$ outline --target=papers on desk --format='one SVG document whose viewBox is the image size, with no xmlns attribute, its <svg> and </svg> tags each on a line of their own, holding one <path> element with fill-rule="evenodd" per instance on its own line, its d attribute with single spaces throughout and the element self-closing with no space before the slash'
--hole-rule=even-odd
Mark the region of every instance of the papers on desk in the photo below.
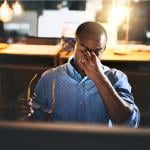
<svg viewBox="0 0 150 150">
<path fill-rule="evenodd" d="M 10 45 L 5 43 L 0 43 L 0 50 L 1 50 L 6 48 Z"/>
<path fill-rule="evenodd" d="M 118 51 L 126 53 L 129 53 L 133 51 L 149 51 L 150 53 L 150 46 L 149 45 L 139 44 L 117 44 L 113 49 L 114 53 L 115 51 L 119 52 Z"/>
<path fill-rule="evenodd" d="M 137 51 L 149 51 L 150 52 L 150 45 L 140 45 L 139 48 L 137 48 Z M 137 47 L 138 47 L 138 46 Z"/>
</svg>

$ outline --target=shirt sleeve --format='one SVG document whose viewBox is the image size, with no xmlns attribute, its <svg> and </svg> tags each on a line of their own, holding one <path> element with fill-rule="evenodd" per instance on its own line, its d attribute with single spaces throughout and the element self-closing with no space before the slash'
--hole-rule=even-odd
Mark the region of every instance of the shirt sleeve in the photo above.
<svg viewBox="0 0 150 150">
<path fill-rule="evenodd" d="M 131 127 L 133 127 L 137 128 L 139 126 L 140 118 L 140 114 L 138 108 L 137 109 L 135 105 L 131 105 L 131 107 L 134 107 L 130 109 L 132 109 L 132 114 L 127 121 L 125 121 L 124 125 Z"/>
<path fill-rule="evenodd" d="M 133 127 L 137 128 L 139 126 L 140 118 L 140 113 L 138 108 L 134 101 L 134 99 L 131 91 L 131 87 L 128 81 L 128 79 L 126 75 L 125 73 L 124 75 L 124 73 L 120 71 L 117 71 L 113 74 L 115 74 L 115 80 L 114 85 L 113 85 L 115 89 L 119 95 L 124 101 L 128 102 L 128 103 L 130 106 L 130 108 L 132 112 L 131 116 L 125 121 L 124 125 L 131 127 Z"/>
<path fill-rule="evenodd" d="M 49 106 L 49 105 L 48 101 L 49 102 L 46 92 L 47 90 L 46 85 L 46 81 L 45 76 L 42 76 L 40 80 L 38 82 L 34 90 L 34 97 L 32 99 L 32 106 L 34 113 L 30 116 L 29 120 L 38 121 L 44 121 L 48 120 L 48 118 L 49 114 L 46 112 L 42 110 L 46 110 Z"/>
</svg>

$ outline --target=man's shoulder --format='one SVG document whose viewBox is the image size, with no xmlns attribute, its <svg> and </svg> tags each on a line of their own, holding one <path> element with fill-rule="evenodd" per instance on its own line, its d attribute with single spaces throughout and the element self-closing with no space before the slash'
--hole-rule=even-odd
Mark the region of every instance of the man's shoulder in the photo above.
<svg viewBox="0 0 150 150">
<path fill-rule="evenodd" d="M 124 75 L 126 74 L 122 71 L 116 68 L 113 68 L 103 65 L 104 71 L 105 74 L 109 74 L 120 75 Z"/>
<path fill-rule="evenodd" d="M 107 77 L 113 82 L 117 81 L 119 79 L 123 78 L 127 78 L 127 75 L 122 71 L 116 68 L 111 68 L 107 66 L 104 65 L 103 68 L 104 66 L 104 72 Z"/>
<path fill-rule="evenodd" d="M 58 74 L 65 72 L 66 68 L 66 64 L 65 64 L 58 66 L 54 68 L 51 68 L 45 71 L 42 75 L 42 77 L 46 77 Z"/>
</svg>

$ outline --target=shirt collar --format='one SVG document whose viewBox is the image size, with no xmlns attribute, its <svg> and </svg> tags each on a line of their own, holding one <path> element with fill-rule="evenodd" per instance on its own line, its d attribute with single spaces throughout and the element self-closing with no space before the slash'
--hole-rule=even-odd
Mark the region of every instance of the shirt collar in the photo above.
<svg viewBox="0 0 150 150">
<path fill-rule="evenodd" d="M 75 80 L 80 81 L 82 80 L 82 76 L 80 74 L 74 67 L 72 64 L 74 63 L 74 57 L 73 56 L 68 59 L 67 68 L 69 75 L 75 79 Z"/>
<path fill-rule="evenodd" d="M 83 79 L 84 81 L 85 80 L 89 77 L 86 77 L 88 76 L 84 77 L 84 80 L 82 77 L 78 71 L 76 70 L 72 64 L 74 63 L 74 57 L 73 56 L 68 59 L 67 68 L 69 75 L 75 79 L 75 80 L 80 81 Z M 110 68 L 104 65 L 102 66 L 103 68 L 104 73 L 106 73 L 109 69 L 110 71 Z"/>
</svg>

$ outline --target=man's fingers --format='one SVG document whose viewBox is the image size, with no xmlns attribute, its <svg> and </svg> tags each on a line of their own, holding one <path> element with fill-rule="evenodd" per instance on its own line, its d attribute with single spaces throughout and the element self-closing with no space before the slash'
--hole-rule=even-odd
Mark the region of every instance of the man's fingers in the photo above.
<svg viewBox="0 0 150 150">
<path fill-rule="evenodd" d="M 85 61 L 83 60 L 85 59 L 80 59 L 79 64 L 80 62 L 80 65 L 84 72 L 85 72 L 87 65 Z"/>
<path fill-rule="evenodd" d="M 90 61 L 91 57 L 91 55 L 89 51 L 85 51 L 84 53 L 83 51 L 83 54 L 87 61 Z"/>
<path fill-rule="evenodd" d="M 30 113 L 29 111 L 27 115 L 30 116 L 34 113 L 34 110 L 32 109 L 31 108 Z"/>
<path fill-rule="evenodd" d="M 28 104 L 30 106 L 32 106 L 32 101 L 28 101 L 27 105 Z"/>
<path fill-rule="evenodd" d="M 32 102 L 32 98 L 29 98 L 28 101 Z"/>
<path fill-rule="evenodd" d="M 34 111 L 33 112 L 32 103 L 32 99 L 30 98 L 31 99 L 26 100 L 28 99 L 21 99 L 17 101 L 17 106 L 18 116 L 22 117 L 20 118 L 25 118 L 32 115 Z"/>
<path fill-rule="evenodd" d="M 91 52 L 91 58 L 95 63 L 96 61 L 96 57 L 97 57 L 95 53 L 93 52 Z"/>
<path fill-rule="evenodd" d="M 80 60 L 80 62 L 84 63 L 88 63 L 86 62 L 88 61 L 86 56 L 84 53 L 85 52 L 82 52 Z"/>
</svg>

